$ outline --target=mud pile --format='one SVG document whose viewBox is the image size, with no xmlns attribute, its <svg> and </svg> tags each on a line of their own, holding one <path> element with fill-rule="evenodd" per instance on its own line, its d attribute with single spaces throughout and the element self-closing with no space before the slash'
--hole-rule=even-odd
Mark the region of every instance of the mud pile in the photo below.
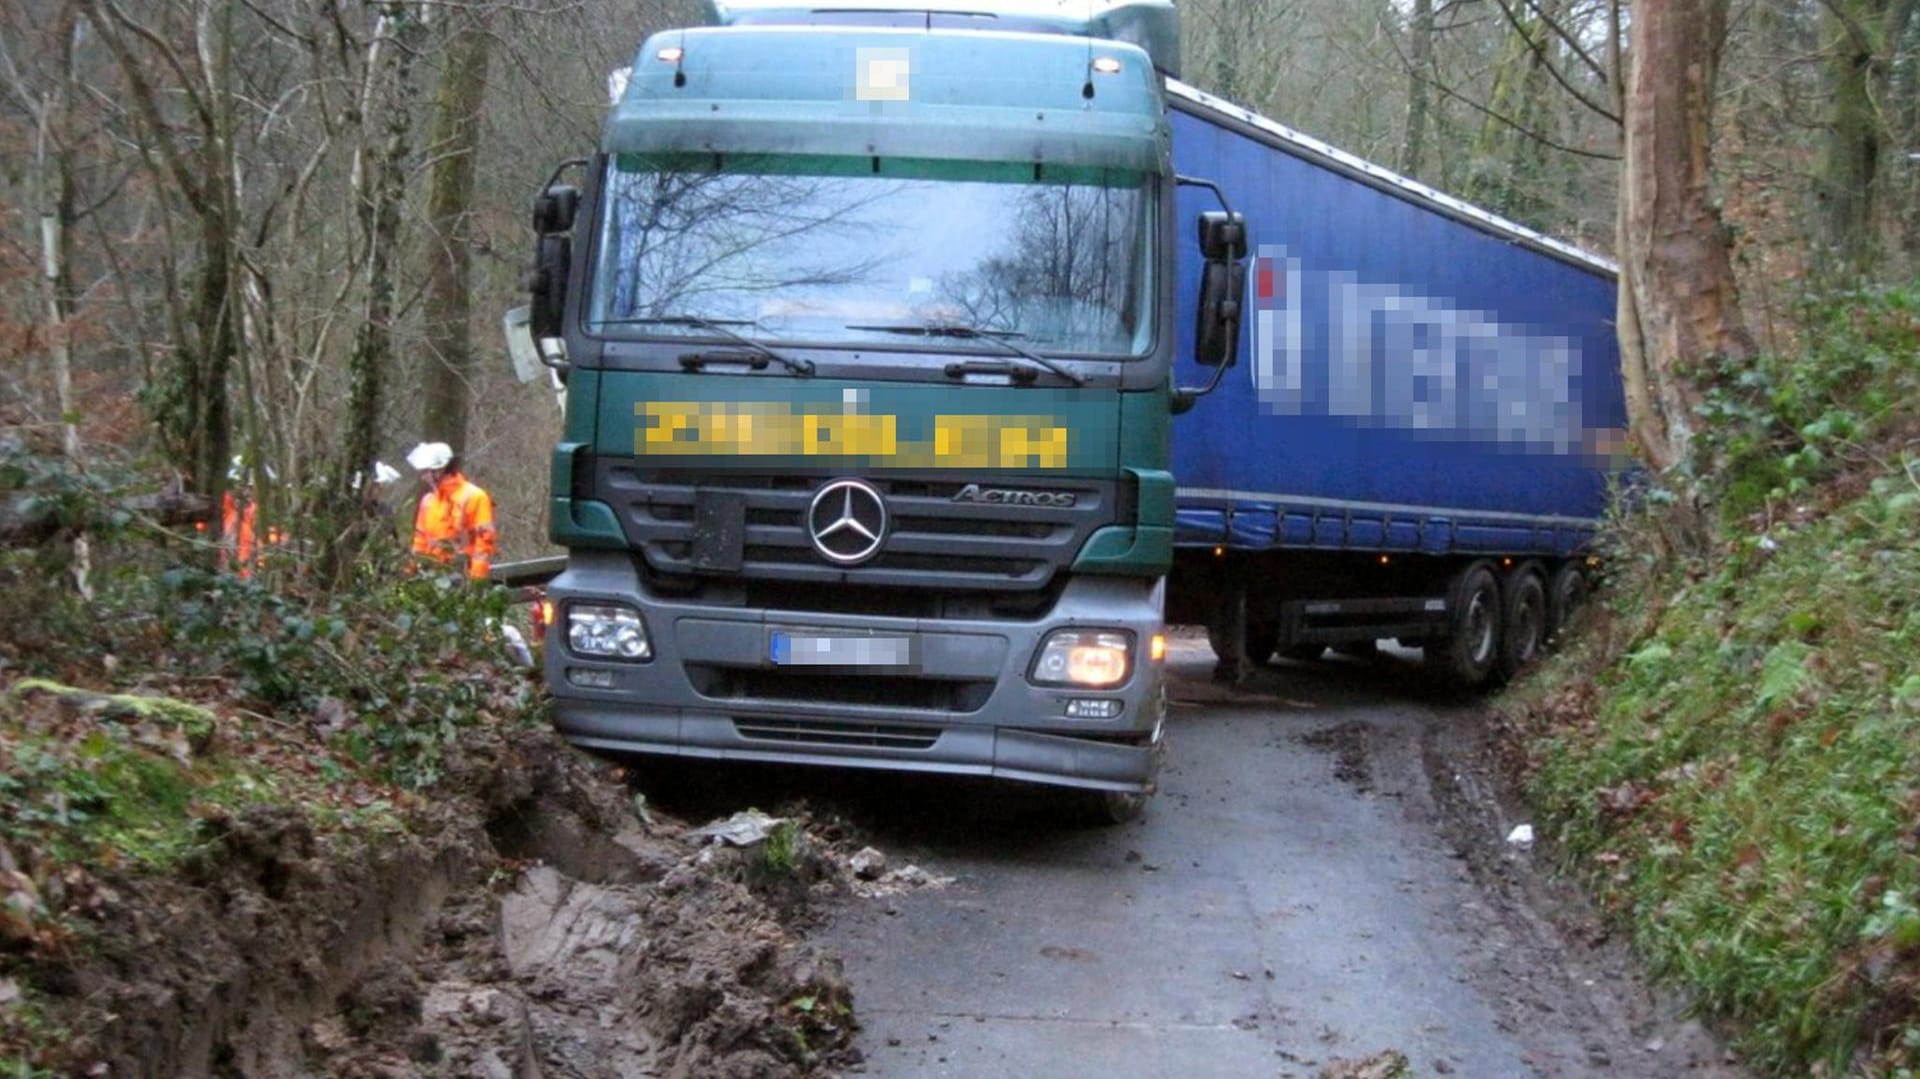
<svg viewBox="0 0 1920 1079">
<path fill-rule="evenodd" d="M 33 972 L 47 1002 L 46 1021 L 68 1029 L 74 1073 L 116 1076 L 393 1076 L 576 1077 L 691 1076 L 754 1079 L 811 1075 L 850 1061 L 851 999 L 837 961 L 818 952 L 797 931 L 811 893 L 851 882 L 799 824 L 780 843 L 722 847 L 635 801 L 634 792 L 545 733 L 519 732 L 473 753 L 442 787 L 442 798 L 381 834 L 327 834 L 290 809 L 266 810 L 207 824 L 207 847 L 176 877 L 106 876 L 117 910 L 92 943 Z"/>
</svg>

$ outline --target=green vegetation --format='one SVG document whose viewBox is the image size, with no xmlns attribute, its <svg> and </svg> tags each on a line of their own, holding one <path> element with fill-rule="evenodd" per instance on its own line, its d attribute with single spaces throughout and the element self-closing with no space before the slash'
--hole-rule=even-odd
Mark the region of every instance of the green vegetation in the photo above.
<svg viewBox="0 0 1920 1079">
<path fill-rule="evenodd" d="M 1725 1019 L 1754 1066 L 1777 1075 L 1920 1076 L 1920 540 L 1920 289 L 1847 297 L 1810 309 L 1802 354 L 1766 358 L 1711 389 L 1701 450 L 1703 493 L 1720 511 L 1716 542 L 1704 553 L 1656 558 L 1662 498 L 1620 521 L 1611 542 L 1617 598 L 1576 644 L 1508 698 L 1506 708 L 1529 753 L 1531 792 L 1556 848 L 1626 926 L 1658 971 L 1694 993 L 1703 1009 Z"/>
<path fill-rule="evenodd" d="M 79 597 L 68 579 L 70 548 L 62 542 L 0 549 L 0 591 L 9 597 L 9 617 L 0 633 L 0 995 L 0 1070 L 59 1059 L 66 1037 L 40 1020 L 39 971 L 93 945 L 129 893 L 121 881 L 144 876 L 209 872 L 226 858 L 235 823 L 255 811 L 296 812 L 321 840 L 354 840 L 400 829 L 473 741 L 492 727 L 538 720 L 533 682 L 508 662 L 499 627 L 509 613 L 507 595 L 452 577 L 412 571 L 395 549 L 364 562 L 342 588 L 322 589 L 302 563 L 308 549 L 291 539 L 272 548 L 250 580 L 212 571 L 204 542 L 104 508 L 120 497 L 115 484 L 34 471 L 24 454 L 0 445 L 0 491 L 15 505 L 56 505 L 63 530 L 84 521 L 93 543 L 93 596 Z"/>
<path fill-rule="evenodd" d="M 776 876 L 789 876 L 795 872 L 798 845 L 801 841 L 799 827 L 793 820 L 782 820 L 771 829 L 763 846 L 762 861 L 765 871 Z"/>
<path fill-rule="evenodd" d="M 1854 293 L 1801 306 L 1798 315 L 1804 349 L 1798 354 L 1764 357 L 1742 370 L 1717 372 L 1709 381 L 1695 456 L 1712 468 L 1719 507 L 1730 525 L 1747 514 L 1778 511 L 1785 500 L 1803 497 L 1815 484 L 1898 462 L 1876 454 L 1911 452 L 1920 409 L 1920 363 L 1914 356 L 1920 344 L 1920 289 Z M 1920 492 L 1895 480 L 1876 493 L 1909 506 Z"/>
<path fill-rule="evenodd" d="M 506 665 L 496 626 L 507 602 L 501 592 L 472 589 L 453 577 L 369 576 L 357 589 L 326 597 L 304 595 L 294 588 L 186 568 L 125 575 L 84 605 L 56 585 L 33 597 L 39 618 L 14 630 L 8 665 L 34 674 L 15 680 L 0 699 L 0 838 L 43 848 L 55 858 L 163 865 L 192 850 L 197 819 L 263 802 L 291 802 L 347 817 L 435 783 L 468 726 L 527 716 L 534 698 L 529 681 Z M 57 675 L 77 684 L 110 685 L 116 670 L 137 670 L 148 689 L 136 695 L 83 690 L 41 677 Z M 8 587 L 32 590 L 31 581 L 16 576 Z"/>
</svg>

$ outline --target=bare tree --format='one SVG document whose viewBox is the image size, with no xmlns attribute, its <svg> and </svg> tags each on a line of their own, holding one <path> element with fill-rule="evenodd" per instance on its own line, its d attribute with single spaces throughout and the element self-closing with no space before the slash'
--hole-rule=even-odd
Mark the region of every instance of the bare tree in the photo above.
<svg viewBox="0 0 1920 1079">
<path fill-rule="evenodd" d="M 232 84 L 234 26 L 239 0 L 179 0 L 156 13 L 168 23 L 151 26 L 112 0 L 78 0 L 82 13 L 116 61 L 140 121 L 148 166 L 157 181 L 185 202 L 197 235 L 199 259 L 195 282 L 177 321 L 185 331 L 174 342 L 171 407 L 163 410 L 163 426 L 178 451 L 191 488 L 214 496 L 224 489 L 233 436 L 228 381 L 243 347 L 238 325 L 238 201 L 234 149 L 236 102 Z M 174 98 L 183 103 L 181 111 L 167 107 Z M 177 122 L 171 111 L 185 112 Z"/>
<path fill-rule="evenodd" d="M 41 285 L 45 315 L 44 339 L 59 418 L 61 452 L 73 468 L 83 467 L 84 459 L 73 381 L 73 319 L 78 302 L 70 253 L 70 233 L 78 218 L 74 135 L 71 119 L 76 74 L 75 57 L 78 16 L 71 4 L 61 3 L 54 14 L 50 36 L 54 66 L 43 86 L 35 87 L 22 75 L 9 51 L 0 48 L 0 57 L 11 93 L 34 123 L 33 183 L 40 245 Z M 91 599 L 92 545 L 84 532 L 73 539 L 71 569 L 76 590 Z"/>
<path fill-rule="evenodd" d="M 423 381 L 423 432 L 426 437 L 465 447 L 473 365 L 471 263 L 471 232 L 481 112 L 485 97 L 487 69 L 493 40 L 488 24 L 490 9 L 482 7 L 455 16 L 458 22 L 449 35 L 434 110 L 428 204 L 427 290 L 423 324 L 429 360 Z"/>
</svg>

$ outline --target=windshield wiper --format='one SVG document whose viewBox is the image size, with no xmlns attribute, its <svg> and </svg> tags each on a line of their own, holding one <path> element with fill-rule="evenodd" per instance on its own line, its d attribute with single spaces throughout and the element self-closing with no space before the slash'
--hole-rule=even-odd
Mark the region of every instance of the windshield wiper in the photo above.
<svg viewBox="0 0 1920 1079">
<path fill-rule="evenodd" d="M 1020 335 L 1012 331 L 988 331 L 964 324 L 946 323 L 894 324 L 846 325 L 847 329 L 930 337 L 943 337 L 989 341 L 1060 376 L 1076 386 L 1085 386 L 1086 379 L 1051 360 L 1008 339 Z M 959 377 L 970 372 L 982 370 L 979 366 L 962 363 L 950 363 L 945 369 L 949 377 Z"/>
<path fill-rule="evenodd" d="M 719 320 L 690 315 L 663 316 L 600 320 L 597 325 L 619 325 L 658 324 L 695 327 L 719 334 L 781 364 L 796 375 L 812 375 L 815 369 L 812 361 L 791 359 L 768 346 L 729 327 L 738 325 L 758 328 L 758 324 L 751 320 Z M 682 366 L 692 370 L 722 357 L 714 357 L 699 353 L 687 353 L 679 357 Z M 764 360 L 756 368 L 765 367 Z"/>
</svg>

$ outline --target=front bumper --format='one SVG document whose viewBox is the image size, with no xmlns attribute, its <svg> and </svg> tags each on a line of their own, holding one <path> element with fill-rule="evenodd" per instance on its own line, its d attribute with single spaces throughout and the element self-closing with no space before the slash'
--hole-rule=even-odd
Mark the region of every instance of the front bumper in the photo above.
<svg viewBox="0 0 1920 1079">
<path fill-rule="evenodd" d="M 1148 640 L 1161 630 L 1159 583 L 1133 578 L 1088 576 L 1070 581 L 1049 615 L 1029 622 L 916 618 L 725 607 L 644 595 L 630 561 L 620 555 L 578 552 L 548 593 L 562 607 L 571 600 L 636 604 L 647 624 L 655 655 L 648 663 L 622 663 L 571 656 L 561 638 L 549 646 L 546 663 L 556 729 L 573 744 L 600 751 L 977 776 L 1115 792 L 1150 792 L 1158 769 L 1164 714 L 1161 665 L 1148 659 Z M 1026 676 L 1034 651 L 1048 632 L 1073 625 L 1124 628 L 1136 634 L 1136 662 L 1128 682 L 1108 692 L 1031 685 Z M 774 664 L 767 646 L 775 630 L 906 638 L 915 656 L 911 670 L 812 670 Z M 1068 700 L 1092 697 L 1119 701 L 1120 713 L 1111 719 L 1079 720 L 1065 715 Z M 610 686 L 578 685 L 587 671 Z"/>
<path fill-rule="evenodd" d="M 928 732 L 930 743 L 923 748 L 798 742 L 785 745 L 744 736 L 732 717 L 697 711 L 657 713 L 626 707 L 610 707 L 579 701 L 556 700 L 555 725 L 568 741 L 583 748 L 603 752 L 654 754 L 708 759 L 830 766 L 955 775 L 982 776 L 1041 784 L 1123 792 L 1151 792 L 1161 750 L 1157 730 L 1142 744 L 1121 744 L 1028 730 L 952 725 Z M 832 729 L 818 724 L 809 730 L 817 737 L 832 737 Z M 857 737 L 862 725 L 850 723 L 841 737 Z"/>
</svg>

